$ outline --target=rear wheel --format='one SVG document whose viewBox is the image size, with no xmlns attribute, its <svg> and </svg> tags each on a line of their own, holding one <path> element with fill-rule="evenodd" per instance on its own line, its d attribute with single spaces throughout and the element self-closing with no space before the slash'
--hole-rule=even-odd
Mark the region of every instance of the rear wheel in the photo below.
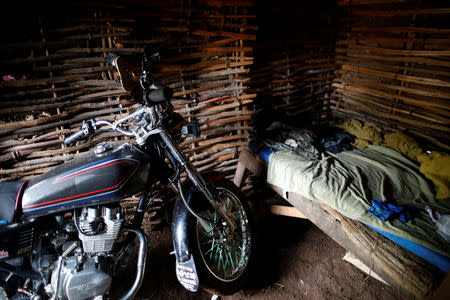
<svg viewBox="0 0 450 300">
<path fill-rule="evenodd" d="M 197 221 L 192 239 L 193 251 L 195 261 L 199 275 L 200 283 L 205 287 L 221 293 L 228 294 L 232 293 L 240 289 L 247 275 L 249 266 L 253 241 L 251 223 L 248 206 L 241 194 L 234 184 L 227 180 L 223 179 L 215 184 L 220 200 L 220 205 L 228 217 L 234 221 L 236 225 L 234 230 L 213 210 L 204 210 L 199 214 L 209 221 L 209 226 L 206 230 Z"/>
</svg>

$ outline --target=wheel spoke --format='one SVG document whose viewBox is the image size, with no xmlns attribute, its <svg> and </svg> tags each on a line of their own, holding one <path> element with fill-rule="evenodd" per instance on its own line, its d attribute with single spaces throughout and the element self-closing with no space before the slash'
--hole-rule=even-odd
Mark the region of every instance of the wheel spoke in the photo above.
<svg viewBox="0 0 450 300">
<path fill-rule="evenodd" d="M 199 240 L 202 241 L 206 239 L 206 238 L 210 238 L 214 235 L 212 235 L 213 230 L 212 228 L 209 232 L 203 231 L 202 233 L 204 236 Z"/>
<path fill-rule="evenodd" d="M 225 250 L 225 258 L 226 258 L 224 266 L 224 271 L 225 269 L 228 265 L 229 261 L 228 256 L 226 253 L 227 253 Z"/>
<path fill-rule="evenodd" d="M 230 258 L 230 260 L 232 268 L 232 272 L 234 273 L 235 269 L 232 256 L 231 253 L 231 252 L 227 246 L 228 250 L 228 255 Z"/>
<path fill-rule="evenodd" d="M 215 260 L 218 260 L 220 258 L 220 254 L 221 248 L 219 244 L 217 244 L 215 256 Z"/>
<path fill-rule="evenodd" d="M 221 248 L 219 252 L 218 250 L 218 264 L 217 269 L 220 270 L 220 265 L 222 258 L 222 250 Z"/>
<path fill-rule="evenodd" d="M 240 252 L 236 250 L 235 249 L 235 254 L 240 256 L 242 259 L 242 256 Z"/>
<path fill-rule="evenodd" d="M 211 252 L 213 252 L 211 251 L 215 248 L 214 247 L 213 245 L 211 248 L 204 253 L 204 255 L 206 255 Z"/>
<path fill-rule="evenodd" d="M 212 257 L 214 248 L 220 246 L 217 244 L 215 244 L 215 239 L 212 240 L 212 244 L 211 248 L 205 253 L 206 256 L 209 252 L 210 254 L 210 260 L 212 260 Z"/>
</svg>

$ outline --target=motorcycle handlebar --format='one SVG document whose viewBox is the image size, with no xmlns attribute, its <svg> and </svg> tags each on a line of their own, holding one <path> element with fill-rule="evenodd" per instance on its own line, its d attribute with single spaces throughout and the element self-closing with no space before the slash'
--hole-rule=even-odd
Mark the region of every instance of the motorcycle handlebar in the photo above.
<svg viewBox="0 0 450 300">
<path fill-rule="evenodd" d="M 66 138 L 64 142 L 68 145 L 76 141 L 82 137 L 87 136 L 94 133 L 97 127 L 96 124 L 95 120 L 90 120 L 86 121 L 83 121 L 82 125 L 80 130 L 71 135 L 67 138 Z"/>
<path fill-rule="evenodd" d="M 115 124 L 105 120 L 101 120 L 97 121 L 94 120 L 84 121 L 80 130 L 74 133 L 65 139 L 64 142 L 67 146 L 71 144 L 83 137 L 93 134 L 97 131 L 97 128 L 106 125 L 110 127 L 114 130 L 118 131 L 123 134 L 129 136 L 134 136 L 134 133 L 121 127 L 117 125 L 131 118 L 131 115 L 120 120 Z"/>
<path fill-rule="evenodd" d="M 73 143 L 79 139 L 84 136 L 84 132 L 83 130 L 79 130 L 65 139 L 64 142 L 67 145 L 69 145 Z"/>
</svg>

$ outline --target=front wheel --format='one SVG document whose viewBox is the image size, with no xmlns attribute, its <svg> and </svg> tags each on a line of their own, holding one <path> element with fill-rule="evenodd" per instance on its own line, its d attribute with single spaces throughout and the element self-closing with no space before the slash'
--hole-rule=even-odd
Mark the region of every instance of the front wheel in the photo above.
<svg viewBox="0 0 450 300">
<path fill-rule="evenodd" d="M 235 221 L 236 229 L 232 230 L 220 216 L 218 213 L 211 209 L 205 209 L 199 214 L 203 217 L 209 220 L 209 229 L 204 229 L 197 220 L 194 233 L 190 235 L 192 237 L 191 242 L 194 258 L 199 275 L 200 283 L 205 287 L 223 294 L 230 294 L 235 292 L 241 288 L 249 271 L 249 266 L 253 243 L 251 223 L 249 212 L 248 205 L 235 185 L 226 179 L 222 179 L 214 184 L 220 199 L 220 204 L 223 210 L 229 217 Z"/>
</svg>

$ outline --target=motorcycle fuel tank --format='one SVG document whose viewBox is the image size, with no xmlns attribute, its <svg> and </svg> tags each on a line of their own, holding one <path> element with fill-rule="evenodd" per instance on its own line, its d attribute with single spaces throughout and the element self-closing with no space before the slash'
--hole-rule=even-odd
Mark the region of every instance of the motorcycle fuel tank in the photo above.
<svg viewBox="0 0 450 300">
<path fill-rule="evenodd" d="M 22 200 L 22 210 L 25 217 L 33 217 L 73 209 L 79 207 L 97 205 L 118 201 L 123 198 L 137 193 L 144 185 L 147 179 L 150 165 L 150 157 L 132 144 L 122 144 L 121 146 L 101 151 L 93 151 L 82 157 L 74 159 L 53 169 L 30 182 L 24 192 Z"/>
</svg>

